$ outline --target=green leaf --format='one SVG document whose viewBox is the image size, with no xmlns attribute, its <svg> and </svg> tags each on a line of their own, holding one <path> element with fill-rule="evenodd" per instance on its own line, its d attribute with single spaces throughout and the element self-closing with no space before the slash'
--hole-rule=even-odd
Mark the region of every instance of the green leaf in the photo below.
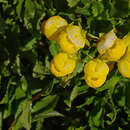
<svg viewBox="0 0 130 130">
<path fill-rule="evenodd" d="M 34 1 L 28 0 L 25 1 L 25 6 L 24 19 L 24 24 L 28 29 L 32 29 L 32 25 L 33 26 L 31 22 L 32 18 L 33 19 L 35 15 L 35 6 L 33 2 Z"/>
<path fill-rule="evenodd" d="M 93 0 L 92 5 L 92 12 L 94 17 L 98 16 L 99 14 L 103 12 L 104 8 L 103 4 L 101 2 L 94 0 Z"/>
<path fill-rule="evenodd" d="M 58 80 L 54 78 L 55 79 L 50 80 L 48 84 L 45 86 L 43 90 L 44 90 L 44 94 L 43 95 L 45 96 L 49 95 L 52 91 L 55 84 L 56 82 L 57 84 Z"/>
<path fill-rule="evenodd" d="M 73 7 L 77 5 L 80 0 L 67 0 L 68 4 L 69 7 Z"/>
<path fill-rule="evenodd" d="M 18 130 L 22 128 L 21 121 L 19 117 L 16 123 L 13 127 L 12 130 Z"/>
<path fill-rule="evenodd" d="M 107 116 L 112 120 L 107 120 L 107 122 L 106 120 L 107 124 L 111 125 L 116 119 L 117 113 L 116 107 L 112 98 L 111 93 L 110 94 L 108 90 L 108 94 L 107 97 L 109 100 L 109 102 L 107 104 L 109 105 L 112 112 L 110 112 Z"/>
<path fill-rule="evenodd" d="M 65 104 L 69 107 L 71 107 L 71 105 L 75 98 L 78 96 L 79 92 L 79 87 L 78 86 L 74 86 L 70 94 L 69 96 L 68 94 L 68 98 L 64 100 Z"/>
<path fill-rule="evenodd" d="M 27 91 L 28 85 L 28 83 L 25 77 L 23 75 L 20 80 L 20 85 L 23 90 L 23 91 Z"/>
<path fill-rule="evenodd" d="M 97 89 L 95 89 L 99 92 L 109 89 L 110 89 L 111 94 L 112 93 L 114 88 L 116 84 L 120 81 L 121 77 L 116 75 L 114 75 L 108 80 L 107 80 L 105 84 L 101 87 Z"/>
<path fill-rule="evenodd" d="M 11 96 L 12 98 L 12 94 L 13 90 L 11 89 L 10 88 L 14 85 L 16 85 L 16 82 L 14 81 L 14 77 L 11 77 L 8 82 L 6 90 L 6 92 L 3 98 L 0 102 L 0 104 L 7 104 L 10 99 Z"/>
<path fill-rule="evenodd" d="M 10 70 L 9 72 L 8 66 L 10 62 L 10 60 L 6 60 L 6 62 L 5 60 L 2 66 L 1 64 L 1 75 L 4 75 L 2 76 L 8 77 L 10 74 Z"/>
<path fill-rule="evenodd" d="M 22 99 L 24 100 L 20 100 L 20 102 L 15 105 L 19 104 L 18 105 L 18 106 L 15 112 L 15 119 L 19 116 L 23 109 L 24 103 L 25 105 L 28 100 L 29 99 L 27 99 Z"/>
<path fill-rule="evenodd" d="M 37 120 L 36 129 L 34 130 L 38 130 L 42 129 L 43 124 L 44 120 L 44 118 L 40 118 L 42 119 Z"/>
<path fill-rule="evenodd" d="M 95 96 L 91 96 L 93 97 L 87 97 L 85 102 L 82 104 L 76 107 L 79 108 L 83 108 L 84 106 L 92 104 L 94 102 Z"/>
<path fill-rule="evenodd" d="M 64 115 L 56 111 L 49 111 L 51 112 L 46 112 L 40 113 L 34 116 L 33 118 L 33 122 L 37 120 L 45 118 L 44 119 L 46 118 L 55 117 L 64 117 Z"/>
<path fill-rule="evenodd" d="M 23 111 L 20 118 L 21 118 L 21 122 L 22 126 L 28 130 L 30 130 L 31 126 L 30 127 L 31 123 L 30 125 L 31 121 L 31 119 L 30 106 L 31 102 L 29 101 L 28 101 L 24 104 L 23 109 Z"/>
<path fill-rule="evenodd" d="M 43 63 L 40 61 L 36 61 L 36 63 L 33 69 L 33 74 L 32 74 L 34 78 L 40 78 L 41 80 L 45 78 L 46 69 L 44 65 L 43 67 Z"/>
<path fill-rule="evenodd" d="M 16 57 L 16 59 L 14 63 L 11 67 L 11 69 L 12 69 L 14 73 L 18 74 L 19 76 L 23 75 L 21 73 L 21 67 L 20 60 L 20 56 L 19 53 Z"/>
<path fill-rule="evenodd" d="M 26 94 L 23 90 L 22 88 L 18 87 L 15 89 L 15 96 L 16 100 L 23 98 L 27 95 Z"/>
<path fill-rule="evenodd" d="M 24 0 L 19 0 L 21 1 L 18 0 L 18 2 L 16 8 L 16 12 L 19 19 L 21 20 L 22 7 L 24 2 Z"/>
<path fill-rule="evenodd" d="M 126 104 L 125 100 L 126 102 L 126 87 L 120 87 L 119 90 L 120 88 L 119 93 L 119 99 L 117 99 L 117 102 L 120 107 L 124 107 Z"/>
<path fill-rule="evenodd" d="M 28 51 L 33 49 L 36 43 L 36 38 L 31 39 L 33 40 L 28 41 L 26 45 L 22 48 L 22 51 Z"/>
<path fill-rule="evenodd" d="M 88 123 L 89 121 L 89 126 L 92 127 L 97 127 L 101 126 L 102 122 L 103 115 L 102 117 L 103 113 L 103 106 L 101 104 L 102 101 L 99 99 L 97 101 L 97 105 L 96 103 L 93 109 L 92 109 L 89 115 L 89 119 Z"/>
<path fill-rule="evenodd" d="M 49 50 L 52 56 L 54 56 L 60 52 L 61 51 L 60 47 L 58 43 L 54 41 L 51 41 L 50 43 Z"/>
<path fill-rule="evenodd" d="M 78 95 L 78 88 L 79 87 L 75 86 L 72 91 L 70 97 L 70 98 L 71 103 Z"/>
<path fill-rule="evenodd" d="M 64 100 L 65 104 L 69 107 L 71 107 L 71 105 L 73 101 L 78 95 L 78 87 L 76 86 L 75 85 L 71 92 L 69 96 L 67 97 L 69 98 Z"/>
<path fill-rule="evenodd" d="M 51 95 L 53 96 L 50 95 L 48 96 L 47 96 L 43 98 L 39 101 L 37 102 L 36 103 L 33 107 L 32 113 L 33 112 L 34 113 L 43 109 L 46 110 L 47 108 L 49 109 L 47 110 L 52 109 L 54 108 L 51 106 L 55 106 L 55 105 L 57 101 L 57 96 L 55 95 Z"/>
<path fill-rule="evenodd" d="M 78 89 L 78 95 L 80 95 L 88 92 L 88 89 L 89 87 L 86 83 L 85 85 L 79 86 Z"/>
<path fill-rule="evenodd" d="M 76 69 L 75 67 L 73 74 L 72 72 L 72 77 L 76 76 L 77 74 L 82 72 L 84 67 L 84 64 L 86 64 L 80 61 L 78 63 L 77 61 Z"/>
<path fill-rule="evenodd" d="M 35 12 L 35 7 L 33 1 L 29 0 L 26 0 L 25 3 L 25 10 L 24 17 L 28 19 L 30 19 L 34 18 Z"/>
<path fill-rule="evenodd" d="M 91 14 L 89 8 L 90 7 L 86 7 L 86 6 L 82 8 L 81 7 L 77 7 L 75 11 L 75 13 L 83 15 L 90 16 Z"/>
<path fill-rule="evenodd" d="M 9 116 L 11 115 L 13 108 L 13 102 L 15 98 L 15 95 L 14 95 L 9 99 L 7 108 L 5 107 L 3 114 L 3 118 L 5 119 Z"/>
</svg>

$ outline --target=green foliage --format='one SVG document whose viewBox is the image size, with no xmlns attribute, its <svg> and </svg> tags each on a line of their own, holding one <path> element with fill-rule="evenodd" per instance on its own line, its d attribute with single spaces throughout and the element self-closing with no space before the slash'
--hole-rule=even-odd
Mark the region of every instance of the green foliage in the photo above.
<svg viewBox="0 0 130 130">
<path fill-rule="evenodd" d="M 49 50 L 52 56 L 54 56 L 60 52 L 61 51 L 60 47 L 58 43 L 53 41 L 50 41 L 50 43 Z"/>
<path fill-rule="evenodd" d="M 111 129 L 126 130 L 130 129 L 130 80 L 122 77 L 117 70 L 117 65 L 109 74 L 105 83 L 101 88 L 93 89 L 86 85 L 83 72 L 84 64 L 93 58 L 97 57 L 96 41 L 97 41 L 100 34 L 105 33 L 115 27 L 118 31 L 117 35 L 121 38 L 130 31 L 130 4 L 129 0 L 0 0 L 0 130 L 4 129 L 17 130 L 24 129 L 31 130 L 51 130 L 55 129 L 66 130 L 109 130 Z M 88 38 L 89 36 L 90 47 L 85 47 L 78 52 L 78 63 L 73 73 L 62 78 L 57 78 L 52 75 L 50 71 L 50 62 L 53 57 L 61 51 L 61 50 L 57 42 L 47 40 L 40 30 L 41 22 L 54 15 L 60 15 L 70 23 L 80 24 L 87 32 Z"/>
<path fill-rule="evenodd" d="M 78 2 L 81 0 L 67 0 L 68 4 L 69 7 L 73 7 L 78 4 Z"/>
</svg>

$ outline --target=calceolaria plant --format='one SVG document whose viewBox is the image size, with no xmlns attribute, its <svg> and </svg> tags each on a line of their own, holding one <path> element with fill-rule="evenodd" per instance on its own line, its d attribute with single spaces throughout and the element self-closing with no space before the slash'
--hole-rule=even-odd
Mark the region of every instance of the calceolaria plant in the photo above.
<svg viewBox="0 0 130 130">
<path fill-rule="evenodd" d="M 130 130 L 130 17 L 129 0 L 0 0 L 0 130 L 84 130 Z"/>
<path fill-rule="evenodd" d="M 61 52 L 55 56 L 51 62 L 50 69 L 50 70 L 56 77 L 60 77 L 65 76 L 73 72 L 76 65 L 77 60 L 77 56 L 76 56 L 77 51 L 85 46 L 86 38 L 86 32 L 83 30 L 82 30 L 81 26 L 77 26 L 72 24 L 67 24 L 67 21 L 61 17 L 59 16 L 52 16 L 51 18 L 47 19 L 47 20 L 42 22 L 41 29 L 42 33 L 50 40 L 54 40 L 57 41 L 61 48 L 62 52 Z"/>
<path fill-rule="evenodd" d="M 55 40 L 59 44 L 61 48 L 61 52 L 55 56 L 51 62 L 50 69 L 51 72 L 57 77 L 62 77 L 72 73 L 74 71 L 76 64 L 76 59 L 74 58 L 70 58 L 70 56 L 74 56 L 81 48 L 84 48 L 86 40 L 86 32 L 84 29 L 83 31 L 81 26 L 74 25 L 72 24 L 68 24 L 66 20 L 59 16 L 52 16 L 52 17 L 45 21 L 43 21 L 41 28 L 44 35 L 50 40 Z M 97 49 L 99 53 L 98 59 L 94 59 L 85 64 L 84 70 L 84 74 L 85 80 L 88 85 L 89 86 L 93 88 L 97 88 L 102 86 L 105 83 L 108 73 L 113 70 L 115 62 L 119 61 L 118 63 L 118 67 L 120 72 L 123 73 L 123 67 L 128 70 L 129 63 L 124 62 L 128 60 L 120 60 L 123 56 L 128 57 L 129 56 L 124 56 L 126 49 L 128 45 L 129 34 L 124 37 L 123 39 L 119 39 L 116 35 L 114 29 L 109 32 L 101 36 L 98 43 L 97 44 Z M 124 77 L 130 77 L 123 74 L 121 74 L 126 76 Z M 124 67 L 123 63 L 124 65 L 125 63 L 126 67 Z M 127 58 L 122 58 L 125 59 Z"/>
</svg>

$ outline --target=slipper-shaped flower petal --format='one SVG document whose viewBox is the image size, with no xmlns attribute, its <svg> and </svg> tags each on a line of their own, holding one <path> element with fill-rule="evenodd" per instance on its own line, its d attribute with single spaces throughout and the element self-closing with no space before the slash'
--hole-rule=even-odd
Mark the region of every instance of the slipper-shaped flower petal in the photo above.
<svg viewBox="0 0 130 130">
<path fill-rule="evenodd" d="M 59 34 L 68 24 L 66 20 L 59 16 L 53 16 L 51 17 L 45 21 L 43 21 L 41 28 L 42 33 L 50 40 L 54 40 L 57 41 L 57 36 L 58 38 Z"/>
<path fill-rule="evenodd" d="M 78 51 L 79 49 L 84 47 L 85 46 L 86 38 L 81 34 L 83 34 L 82 31 L 81 27 L 74 25 L 70 25 L 65 29 L 67 30 L 62 31 L 59 36 L 58 41 L 59 44 L 63 52 L 70 53 L 74 53 Z"/>
<path fill-rule="evenodd" d="M 51 64 L 50 69 L 53 74 L 57 77 L 59 77 L 67 75 L 73 72 L 74 69 L 76 65 L 77 60 L 74 58 L 73 58 L 66 53 L 60 52 L 62 53 L 57 54 L 53 59 L 51 62 Z"/>
<path fill-rule="evenodd" d="M 107 77 L 109 70 L 109 68 L 107 64 L 102 61 L 98 59 L 95 59 L 90 61 L 84 66 L 85 80 L 86 82 L 90 87 L 95 88 L 101 87 L 104 83 Z"/>
</svg>

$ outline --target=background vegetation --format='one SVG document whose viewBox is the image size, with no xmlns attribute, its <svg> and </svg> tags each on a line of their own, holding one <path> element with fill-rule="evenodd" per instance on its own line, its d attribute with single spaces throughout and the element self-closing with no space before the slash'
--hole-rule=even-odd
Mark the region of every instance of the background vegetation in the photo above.
<svg viewBox="0 0 130 130">
<path fill-rule="evenodd" d="M 80 23 L 87 32 L 98 37 L 100 33 L 105 33 L 115 27 L 118 31 L 117 35 L 121 38 L 130 31 L 130 0 L 0 0 L 0 129 L 3 130 L 21 130 L 25 129 L 30 130 L 87 130 L 130 130 L 130 80 L 122 77 L 119 73 L 116 64 L 113 71 L 109 75 L 105 84 L 101 88 L 93 89 L 87 86 L 84 80 L 83 68 L 85 63 L 90 60 L 88 54 L 93 57 L 97 56 L 96 44 L 95 40 L 90 40 L 91 48 L 86 47 L 78 52 L 78 56 L 80 60 L 79 61 L 74 72 L 69 76 L 61 78 L 57 78 L 50 73 L 49 67 L 51 59 L 60 51 L 58 44 L 52 41 L 48 41 L 40 32 L 40 26 L 42 21 L 54 15 L 59 15 L 66 19 L 69 23 L 73 22 L 76 24 Z"/>
</svg>

